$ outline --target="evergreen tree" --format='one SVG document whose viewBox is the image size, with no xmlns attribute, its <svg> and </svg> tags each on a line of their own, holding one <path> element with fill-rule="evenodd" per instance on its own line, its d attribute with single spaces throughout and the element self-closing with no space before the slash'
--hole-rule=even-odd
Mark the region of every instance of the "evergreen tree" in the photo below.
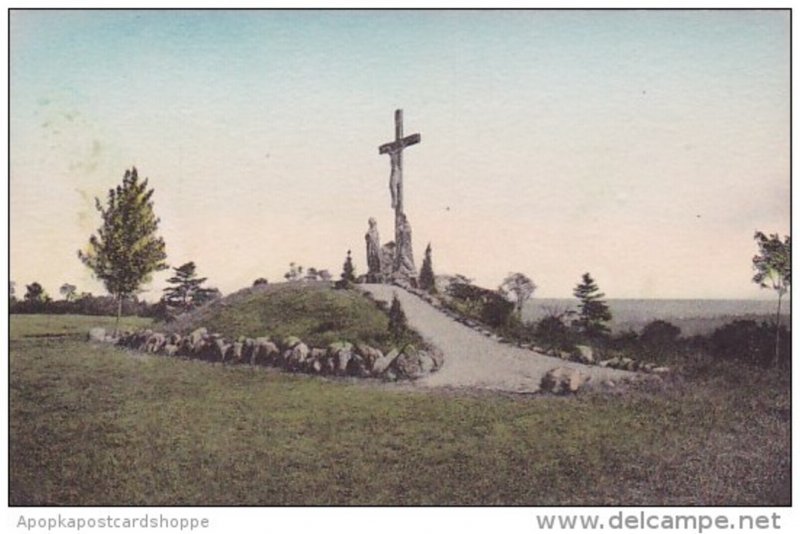
<svg viewBox="0 0 800 534">
<path fill-rule="evenodd" d="M 603 299 L 605 295 L 599 292 L 599 288 L 588 272 L 582 275 L 582 282 L 576 286 L 573 293 L 575 297 L 580 300 L 578 317 L 574 324 L 584 336 L 590 339 L 600 339 L 606 336 L 609 332 L 609 328 L 605 323 L 611 320 L 612 316 L 610 311 Z"/>
<path fill-rule="evenodd" d="M 346 259 L 343 265 L 343 271 L 341 275 L 341 280 L 344 285 L 348 286 L 355 283 L 356 279 L 355 273 L 355 269 L 353 264 L 350 250 L 348 250 Z"/>
<path fill-rule="evenodd" d="M 95 199 L 96 208 L 100 213 L 103 222 L 96 235 L 91 235 L 87 249 L 78 252 L 79 259 L 104 283 L 107 291 L 117 299 L 117 317 L 115 332 L 118 328 L 123 299 L 136 293 L 142 284 L 149 281 L 153 272 L 167 269 L 164 239 L 156 235 L 160 221 L 154 213 L 152 198 L 154 190 L 148 188 L 148 180 L 140 181 L 135 167 L 125 173 L 122 184 L 108 191 L 107 203 L 104 208 L 99 199 Z"/>
<path fill-rule="evenodd" d="M 200 286 L 208 279 L 196 277 L 196 266 L 194 262 L 188 262 L 178 267 L 174 268 L 175 273 L 173 277 L 169 278 L 166 282 L 173 285 L 164 289 L 164 295 L 163 299 L 167 306 L 180 312 L 184 312 L 210 301 L 218 291 L 214 288 L 204 288 Z"/>
<path fill-rule="evenodd" d="M 419 284 L 420 288 L 431 293 L 436 293 L 435 280 L 435 276 L 432 268 L 431 245 L 432 244 L 428 243 L 425 253 L 419 276 Z"/>
<path fill-rule="evenodd" d="M 389 332 L 395 342 L 397 342 L 402 339 L 407 329 L 407 319 L 398 298 L 396 294 L 394 294 L 388 314 L 389 314 L 389 322 L 388 326 Z"/>
</svg>

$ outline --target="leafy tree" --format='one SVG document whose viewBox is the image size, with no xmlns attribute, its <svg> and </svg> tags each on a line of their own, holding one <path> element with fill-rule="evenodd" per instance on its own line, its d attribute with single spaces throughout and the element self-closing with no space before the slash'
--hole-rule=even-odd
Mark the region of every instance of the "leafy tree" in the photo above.
<svg viewBox="0 0 800 534">
<path fill-rule="evenodd" d="M 431 256 L 432 252 L 430 243 L 428 243 L 418 279 L 420 288 L 431 293 L 436 293 L 435 276 L 432 267 L 432 260 Z"/>
<path fill-rule="evenodd" d="M 403 310 L 400 302 L 396 294 L 394 294 L 388 314 L 389 314 L 389 322 L 388 326 L 389 332 L 395 342 L 396 342 L 402 339 L 407 329 L 407 319 Z"/>
<path fill-rule="evenodd" d="M 259 277 L 252 283 L 253 287 L 261 286 L 265 286 L 269 284 L 267 279 L 263 277 Z"/>
<path fill-rule="evenodd" d="M 762 288 L 771 288 L 777 292 L 778 298 L 775 326 L 775 351 L 774 364 L 777 365 L 780 355 L 780 315 L 782 298 L 787 292 L 791 284 L 791 236 L 785 236 L 783 242 L 778 234 L 771 234 L 768 238 L 764 233 L 757 231 L 754 236 L 760 252 L 752 258 L 753 268 L 757 271 L 752 280 Z"/>
<path fill-rule="evenodd" d="M 178 267 L 174 268 L 175 274 L 166 282 L 173 285 L 168 287 L 163 290 L 164 294 L 163 299 L 168 307 L 181 312 L 188 311 L 213 299 L 215 295 L 219 293 L 215 288 L 205 288 L 200 286 L 208 279 L 196 277 L 196 266 L 194 262 L 188 262 Z"/>
<path fill-rule="evenodd" d="M 13 281 L 9 281 L 9 301 L 12 303 L 16 302 L 16 297 L 15 293 L 16 283 Z"/>
<path fill-rule="evenodd" d="M 136 167 L 126 171 L 122 183 L 108 192 L 107 204 L 104 208 L 99 199 L 95 198 L 96 208 L 100 213 L 103 222 L 96 235 L 91 236 L 86 250 L 77 252 L 80 260 L 94 272 L 95 276 L 103 282 L 108 292 L 117 299 L 117 317 L 115 328 L 117 332 L 122 308 L 122 300 L 137 292 L 141 285 L 149 281 L 153 272 L 167 269 L 164 239 L 156 235 L 160 221 L 154 213 L 152 198 L 154 190 L 148 188 L 148 180 L 139 181 Z"/>
<path fill-rule="evenodd" d="M 600 339 L 605 337 L 609 332 L 609 328 L 605 323 L 611 320 L 612 316 L 610 311 L 603 299 L 605 295 L 599 292 L 599 288 L 588 272 L 582 275 L 582 282 L 575 287 L 573 294 L 580 302 L 578 306 L 579 310 L 578 318 L 573 323 L 583 335 L 590 339 Z"/>
<path fill-rule="evenodd" d="M 355 273 L 355 269 L 353 264 L 350 250 L 348 249 L 346 259 L 343 265 L 343 271 L 341 275 L 341 280 L 345 286 L 349 286 L 355 283 L 356 279 Z"/>
<path fill-rule="evenodd" d="M 533 294 L 537 287 L 532 280 L 522 273 L 510 273 L 503 281 L 498 290 L 507 300 L 514 303 L 514 308 L 516 313 L 521 316 L 522 308 L 524 304 Z"/>
<path fill-rule="evenodd" d="M 76 296 L 77 286 L 67 283 L 65 283 L 60 287 L 59 291 L 66 301 L 69 302 L 75 300 Z"/>
<path fill-rule="evenodd" d="M 26 292 L 24 296 L 24 301 L 31 303 L 43 303 L 51 300 L 40 283 L 34 281 L 33 283 L 26 285 Z"/>
</svg>

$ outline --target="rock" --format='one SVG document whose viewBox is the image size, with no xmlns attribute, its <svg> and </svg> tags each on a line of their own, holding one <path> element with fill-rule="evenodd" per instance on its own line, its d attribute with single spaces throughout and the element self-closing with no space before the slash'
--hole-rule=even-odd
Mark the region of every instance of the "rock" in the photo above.
<svg viewBox="0 0 800 534">
<path fill-rule="evenodd" d="M 356 353 L 352 353 L 346 368 L 346 374 L 350 376 L 363 377 L 369 376 L 369 370 L 366 364 L 365 358 Z"/>
<path fill-rule="evenodd" d="M 302 370 L 309 355 L 309 347 L 301 342 L 295 345 L 290 351 L 290 353 L 287 359 L 287 364 L 290 370 Z"/>
<path fill-rule="evenodd" d="M 281 346 L 284 350 L 291 349 L 302 341 L 296 336 L 289 336 L 282 341 Z"/>
<path fill-rule="evenodd" d="M 150 353 L 155 353 L 159 351 L 166 343 L 166 338 L 164 334 L 158 333 L 152 333 L 146 341 L 144 351 Z"/>
<path fill-rule="evenodd" d="M 363 358 L 365 364 L 368 369 L 372 369 L 375 361 L 376 361 L 383 356 L 382 352 L 379 350 L 362 343 L 356 344 L 356 353 Z"/>
<path fill-rule="evenodd" d="M 214 349 L 214 357 L 216 361 L 224 362 L 227 356 L 229 348 L 232 347 L 223 338 L 219 337 L 214 339 L 213 345 Z"/>
<path fill-rule="evenodd" d="M 230 348 L 230 352 L 229 356 L 231 360 L 235 363 L 241 363 L 243 359 L 243 355 L 244 343 L 236 341 L 232 344 Z"/>
<path fill-rule="evenodd" d="M 422 370 L 422 363 L 418 352 L 413 346 L 409 345 L 404 348 L 402 353 L 396 358 L 391 366 L 399 378 L 415 379 L 420 377 L 424 374 Z"/>
<path fill-rule="evenodd" d="M 393 349 L 385 355 L 378 359 L 374 362 L 371 371 L 373 376 L 379 376 L 383 374 L 400 354 L 397 349 Z"/>
<path fill-rule="evenodd" d="M 254 340 L 255 345 L 251 357 L 251 363 L 255 365 L 267 365 L 273 363 L 276 357 L 279 353 L 278 347 L 267 337 L 259 337 Z"/>
<path fill-rule="evenodd" d="M 542 391 L 558 394 L 576 393 L 591 377 L 579 371 L 579 370 L 566 367 L 560 367 L 549 370 L 542 378 L 540 385 Z"/>
<path fill-rule="evenodd" d="M 192 346 L 196 345 L 208 334 L 208 330 L 204 327 L 201 327 L 191 332 L 188 337 Z"/>
<path fill-rule="evenodd" d="M 106 339 L 106 329 L 95 326 L 94 328 L 90 328 L 88 337 L 89 341 L 95 341 L 99 343 Z"/>
<path fill-rule="evenodd" d="M 421 351 L 417 354 L 419 355 L 420 366 L 422 374 L 426 374 L 430 373 L 436 369 L 436 364 L 434 360 L 430 354 L 426 351 Z"/>
<path fill-rule="evenodd" d="M 595 363 L 595 358 L 594 353 L 592 347 L 585 345 L 577 345 L 576 348 L 579 355 L 580 361 L 587 363 Z"/>
<path fill-rule="evenodd" d="M 178 351 L 178 345 L 172 344 L 166 344 L 163 349 L 163 350 L 166 355 L 171 357 L 176 355 Z"/>
<path fill-rule="evenodd" d="M 667 374 L 671 372 L 671 368 L 664 366 L 660 366 L 662 367 L 656 367 L 651 370 L 655 374 Z"/>
</svg>

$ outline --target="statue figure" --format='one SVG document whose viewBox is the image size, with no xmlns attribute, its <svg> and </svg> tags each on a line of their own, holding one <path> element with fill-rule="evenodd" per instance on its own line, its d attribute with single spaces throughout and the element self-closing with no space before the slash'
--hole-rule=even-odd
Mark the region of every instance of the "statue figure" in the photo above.
<svg viewBox="0 0 800 534">
<path fill-rule="evenodd" d="M 399 213 L 396 220 L 396 245 L 395 254 L 394 273 L 406 278 L 412 279 L 416 277 L 416 271 L 413 258 L 412 243 L 411 227 L 405 214 Z"/>
<path fill-rule="evenodd" d="M 377 222 L 372 216 L 369 220 L 369 230 L 365 235 L 366 245 L 367 267 L 368 265 L 367 283 L 378 283 L 382 282 L 381 253 L 381 248 L 379 234 L 377 227 Z"/>
<path fill-rule="evenodd" d="M 389 152 L 391 168 L 390 181 L 391 205 L 392 209 L 396 209 L 398 205 L 399 189 L 399 184 L 401 179 L 400 158 L 400 151 L 395 152 Z"/>
</svg>

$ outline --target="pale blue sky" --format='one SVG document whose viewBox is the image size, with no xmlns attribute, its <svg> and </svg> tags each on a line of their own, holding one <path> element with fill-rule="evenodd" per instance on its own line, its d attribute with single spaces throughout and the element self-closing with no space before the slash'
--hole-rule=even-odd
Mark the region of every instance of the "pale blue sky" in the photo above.
<svg viewBox="0 0 800 534">
<path fill-rule="evenodd" d="M 407 133 L 422 132 L 422 143 L 409 149 L 405 158 L 406 208 L 413 228 L 418 264 L 426 243 L 432 240 L 436 270 L 470 275 L 486 286 L 496 286 L 509 270 L 526 272 L 540 287 L 539 296 L 567 296 L 583 272 L 591 271 L 609 297 L 768 297 L 750 282 L 754 230 L 789 233 L 789 16 L 787 11 L 181 11 L 14 11 L 11 16 L 11 278 L 21 285 L 38 279 L 54 295 L 63 281 L 101 292 L 75 255 L 99 224 L 92 200 L 120 181 L 125 169 L 135 164 L 157 190 L 154 197 L 171 264 L 195 260 L 202 275 L 228 293 L 258 277 L 280 280 L 290 260 L 339 273 L 346 249 L 353 248 L 358 270 L 364 270 L 363 237 L 369 216 L 376 216 L 384 242 L 392 238 L 388 186 L 389 162 L 376 148 L 393 137 L 393 109 L 404 107 Z M 157 276 L 147 297 L 156 298 L 165 276 Z"/>
</svg>

